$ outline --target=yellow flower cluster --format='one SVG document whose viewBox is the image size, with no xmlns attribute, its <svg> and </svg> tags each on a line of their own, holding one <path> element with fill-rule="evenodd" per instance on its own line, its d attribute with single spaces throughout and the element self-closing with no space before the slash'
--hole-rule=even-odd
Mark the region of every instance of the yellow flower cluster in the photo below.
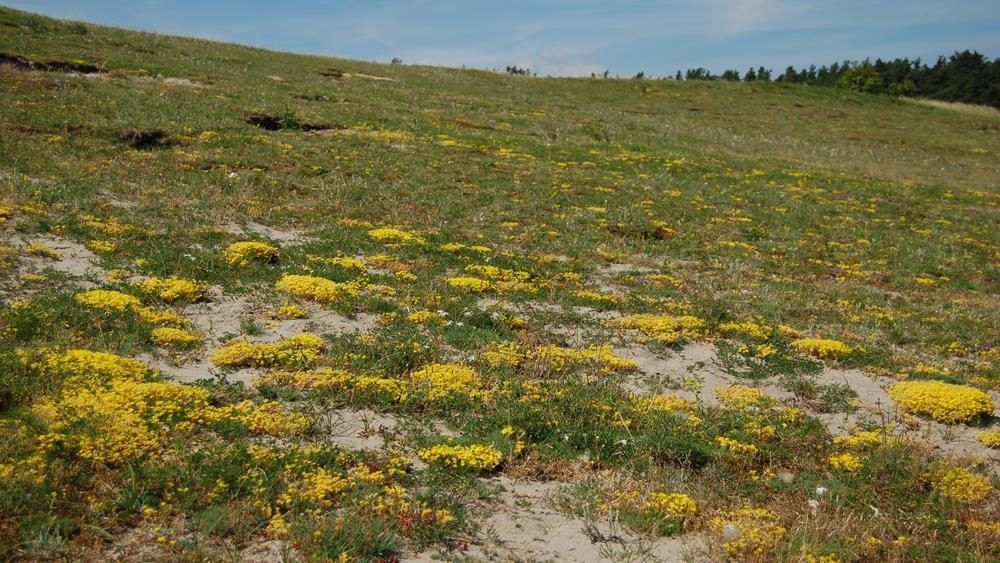
<svg viewBox="0 0 1000 563">
<path fill-rule="evenodd" d="M 114 381 L 141 381 L 150 377 L 153 373 L 145 364 L 132 359 L 105 352 L 98 352 L 81 349 L 73 349 L 58 353 L 54 353 L 46 356 L 41 367 L 47 373 L 62 378 L 67 386 L 102 384 Z"/>
<path fill-rule="evenodd" d="M 840 341 L 828 339 L 805 338 L 793 341 L 792 345 L 801 353 L 821 359 L 836 359 L 845 357 L 853 353 L 855 349 Z"/>
<path fill-rule="evenodd" d="M 741 346 L 738 350 L 738 353 L 748 356 L 756 357 L 761 359 L 765 359 L 778 354 L 778 350 L 775 346 L 768 344 L 762 344 L 760 345 L 755 345 L 752 347 L 745 345 Z"/>
<path fill-rule="evenodd" d="M 480 357 L 483 362 L 492 367 L 498 367 L 503 366 L 512 368 L 517 367 L 523 363 L 525 359 L 525 351 L 517 344 L 513 342 L 493 342 L 482 353 Z"/>
<path fill-rule="evenodd" d="M 465 272 L 479 277 L 469 279 L 483 279 L 490 282 L 490 287 L 505 292 L 521 292 L 534 293 L 538 291 L 542 284 L 532 280 L 530 273 L 522 271 L 501 268 L 490 265 L 470 265 L 465 268 Z"/>
<path fill-rule="evenodd" d="M 643 314 L 639 314 L 609 321 L 610 325 L 628 329 L 634 329 L 638 330 L 647 336 L 666 344 L 672 344 L 684 339 L 693 339 L 702 336 L 705 324 L 702 319 L 688 315 L 676 316 Z"/>
<path fill-rule="evenodd" d="M 389 397 L 395 401 L 405 400 L 409 393 L 409 387 L 407 382 L 395 379 L 367 376 L 357 376 L 346 371 L 337 369 L 321 369 L 317 370 L 289 371 L 272 371 L 261 377 L 258 381 L 263 384 L 276 385 L 285 385 L 302 390 L 313 390 L 321 392 L 339 391 L 350 388 L 364 392 L 370 392 Z"/>
<path fill-rule="evenodd" d="M 727 437 L 719 436 L 716 439 L 717 444 L 721 447 L 736 455 L 753 456 L 759 451 L 756 445 L 744 443 Z"/>
<path fill-rule="evenodd" d="M 107 464 L 119 464 L 160 449 L 167 440 L 194 430 L 197 424 L 228 420 L 245 425 L 250 432 L 284 437 L 299 433 L 310 426 L 310 420 L 302 414 L 287 412 L 279 403 L 269 402 L 257 405 L 249 401 L 230 406 L 216 407 L 209 405 L 210 392 L 204 388 L 163 381 L 143 363 L 109 353 L 84 350 L 69 350 L 64 352 L 47 354 L 41 361 L 42 371 L 64 378 L 62 389 L 32 405 L 32 410 L 45 429 L 39 440 L 43 450 L 57 446 L 81 458 Z"/>
<path fill-rule="evenodd" d="M 492 249 L 486 246 L 478 245 L 467 245 L 460 243 L 456 243 L 447 243 L 438 247 L 443 252 L 448 252 L 453 253 L 465 251 L 483 254 L 488 254 L 492 252 Z"/>
<path fill-rule="evenodd" d="M 646 283 L 658 287 L 672 286 L 679 288 L 682 286 L 682 282 L 675 277 L 668 274 L 660 273 L 650 274 L 642 277 L 641 280 Z"/>
<path fill-rule="evenodd" d="M 111 241 L 94 239 L 89 241 L 86 246 L 95 253 L 110 253 L 116 251 L 119 245 Z"/>
<path fill-rule="evenodd" d="M 201 298 L 208 288 L 208 284 L 199 281 L 174 277 L 164 279 L 152 277 L 137 284 L 141 291 L 155 295 L 161 300 L 168 303 L 172 303 L 179 300 L 193 302 Z"/>
<path fill-rule="evenodd" d="M 276 284 L 276 289 L 289 293 L 296 296 L 322 303 L 332 302 L 357 296 L 358 292 L 357 286 L 353 284 L 336 282 L 323 278 L 306 275 L 295 275 L 285 274 Z"/>
<path fill-rule="evenodd" d="M 599 346 L 595 345 L 580 349 L 566 348 L 552 344 L 525 349 L 512 342 L 492 343 L 481 355 L 483 361 L 492 367 L 505 366 L 514 368 L 529 364 L 534 364 L 561 373 L 565 373 L 578 366 L 593 365 L 607 373 L 633 371 L 639 367 L 634 361 L 622 358 L 614 354 L 610 345 Z"/>
<path fill-rule="evenodd" d="M 57 251 L 40 243 L 35 242 L 28 245 L 25 250 L 27 254 L 34 256 L 48 258 L 54 260 L 59 260 L 60 256 Z"/>
<path fill-rule="evenodd" d="M 490 471 L 499 465 L 503 459 L 503 454 L 498 449 L 491 445 L 474 444 L 466 446 L 460 445 L 441 444 L 418 450 L 417 454 L 420 459 L 430 464 L 456 469 L 463 469 L 477 471 Z"/>
<path fill-rule="evenodd" d="M 154 343 L 160 346 L 183 346 L 192 344 L 200 340 L 196 335 L 186 330 L 168 327 L 154 328 L 151 334 L 151 338 Z"/>
<path fill-rule="evenodd" d="M 394 228 L 385 227 L 368 230 L 367 234 L 372 238 L 380 242 L 387 243 L 416 244 L 426 244 L 426 240 L 414 233 Z"/>
<path fill-rule="evenodd" d="M 299 498 L 321 505 L 325 508 L 330 508 L 334 497 L 343 493 L 357 485 L 352 479 L 336 475 L 323 468 L 317 468 L 303 475 Z"/>
<path fill-rule="evenodd" d="M 609 304 L 610 305 L 617 304 L 623 300 L 623 296 L 618 294 L 603 293 L 591 290 L 580 290 L 573 292 L 573 296 L 597 303 Z"/>
<path fill-rule="evenodd" d="M 433 523 L 439 525 L 447 525 L 455 521 L 454 515 L 448 509 L 434 509 L 421 501 L 406 498 L 407 490 L 398 484 L 385 485 L 381 491 L 370 494 L 356 502 L 356 506 L 366 512 L 377 514 L 389 515 L 396 519 L 404 521 Z"/>
<path fill-rule="evenodd" d="M 44 444 L 54 445 L 60 444 L 75 452 L 82 458 L 109 464 L 117 464 L 159 448 L 175 428 L 184 428 L 187 423 L 186 413 L 206 408 L 209 395 L 206 389 L 163 382 L 142 382 L 121 380 L 92 388 L 79 387 L 65 392 L 53 399 L 45 399 L 34 405 L 33 411 L 46 425 L 48 433 L 41 439 Z"/>
<path fill-rule="evenodd" d="M 733 333 L 746 335 L 759 340 L 767 340 L 773 332 L 772 328 L 766 325 L 759 324 L 752 321 L 745 321 L 743 322 L 732 322 L 722 323 L 719 327 L 720 332 L 727 334 Z"/>
<path fill-rule="evenodd" d="M 448 278 L 446 281 L 449 286 L 477 293 L 486 291 L 491 288 L 492 285 L 490 281 L 478 278 L 472 277 L 457 276 Z"/>
<path fill-rule="evenodd" d="M 673 516 L 693 516 L 697 514 L 697 503 L 686 494 L 678 493 L 653 492 L 644 506 L 645 510 Z"/>
<path fill-rule="evenodd" d="M 882 444 L 884 433 L 877 431 L 860 431 L 850 435 L 843 435 L 834 437 L 833 442 L 835 446 L 851 450 L 864 450 L 877 447 Z"/>
<path fill-rule="evenodd" d="M 408 320 L 415 323 L 424 325 L 429 324 L 444 324 L 446 321 L 443 316 L 435 312 L 427 310 L 422 310 L 418 311 L 414 311 L 408 315 Z"/>
<path fill-rule="evenodd" d="M 467 394 L 478 389 L 481 383 L 479 376 L 473 369 L 460 365 L 435 363 L 425 366 L 411 375 L 411 379 L 415 387 L 425 390 L 429 399 L 434 400 L 447 397 L 456 394 Z"/>
<path fill-rule="evenodd" d="M 288 437 L 298 435 L 308 428 L 311 423 L 309 418 L 302 414 L 288 411 L 279 403 L 272 401 L 268 401 L 258 404 L 248 400 L 236 404 L 220 407 L 207 407 L 202 409 L 194 417 L 197 422 L 208 423 L 224 420 L 236 422 L 245 426 L 250 433 L 281 437 Z"/>
<path fill-rule="evenodd" d="M 975 388 L 936 381 L 908 381 L 895 384 L 888 389 L 888 393 L 898 404 L 903 411 L 912 414 L 929 416 L 937 421 L 948 423 L 968 422 L 980 416 L 991 416 L 994 410 L 992 398 L 987 394 Z"/>
<path fill-rule="evenodd" d="M 648 412 L 660 411 L 664 412 L 691 411 L 694 407 L 694 403 L 688 400 L 672 395 L 656 395 L 651 397 L 643 396 L 637 397 L 635 400 L 637 408 L 641 411 Z"/>
<path fill-rule="evenodd" d="M 710 522 L 710 526 L 718 532 L 728 534 L 730 525 L 735 527 L 735 537 L 723 542 L 723 547 L 734 560 L 764 560 L 765 556 L 771 553 L 785 535 L 786 529 L 776 524 L 776 516 L 767 509 L 760 508 L 746 507 L 730 513 L 724 517 L 713 518 Z"/>
<path fill-rule="evenodd" d="M 223 256 L 227 263 L 232 266 L 247 266 L 251 260 L 263 262 L 270 262 L 278 259 L 278 248 L 270 244 L 261 242 L 251 241 L 244 241 L 230 244 L 227 248 L 223 250 Z"/>
<path fill-rule="evenodd" d="M 147 323 L 163 325 L 186 326 L 189 322 L 187 318 L 169 311 L 163 310 L 157 310 L 146 307 L 141 307 L 135 310 L 140 319 Z"/>
<path fill-rule="evenodd" d="M 528 281 L 531 277 L 530 273 L 516 270 L 500 268 L 496 266 L 488 265 L 470 265 L 465 268 L 466 272 L 488 279 L 500 282 Z"/>
<path fill-rule="evenodd" d="M 988 447 L 993 448 L 1000 448 L 1000 432 L 991 430 L 989 431 L 984 431 L 977 433 L 977 440 Z"/>
<path fill-rule="evenodd" d="M 215 365 L 236 367 L 243 366 L 254 366 L 259 367 L 275 365 L 288 366 L 300 366 L 313 363 L 318 357 L 324 343 L 322 337 L 310 334 L 301 334 L 273 343 L 253 343 L 242 340 L 230 343 L 221 348 L 208 358 Z"/>
<path fill-rule="evenodd" d="M 91 290 L 78 293 L 74 296 L 76 301 L 86 306 L 100 311 L 104 313 L 120 313 L 130 310 L 136 310 L 142 308 L 143 306 L 140 300 L 134 296 L 111 290 Z"/>
<path fill-rule="evenodd" d="M 975 474 L 965 469 L 943 464 L 931 472 L 930 479 L 933 490 L 943 497 L 957 502 L 970 504 L 982 500 L 992 492 L 993 488 L 989 478 Z"/>
<path fill-rule="evenodd" d="M 970 531 L 977 532 L 985 536 L 991 536 L 1000 541 L 1000 521 L 991 522 L 987 522 L 975 520 L 966 521 L 966 526 Z"/>
<path fill-rule="evenodd" d="M 757 389 L 743 385 L 736 384 L 719 388 L 715 390 L 715 395 L 721 402 L 723 406 L 729 409 L 734 409 L 741 410 L 750 407 L 761 407 L 770 404 L 773 400 L 769 395 Z"/>
<path fill-rule="evenodd" d="M 394 401 L 403 401 L 408 397 L 409 391 L 409 387 L 406 382 L 395 379 L 372 376 L 359 376 L 352 381 L 354 388 L 360 391 L 376 393 L 380 395 L 387 395 Z"/>
<path fill-rule="evenodd" d="M 89 228 L 99 231 L 108 236 L 119 236 L 130 232 L 136 228 L 131 225 L 124 223 L 113 217 L 105 218 L 101 218 L 89 215 L 84 215 L 80 217 L 82 222 Z"/>
<path fill-rule="evenodd" d="M 285 304 L 280 307 L 274 312 L 273 316 L 277 318 L 290 319 L 300 319 L 308 316 L 308 312 L 300 306 L 295 304 Z"/>
<path fill-rule="evenodd" d="M 863 467 L 863 460 L 858 456 L 848 452 L 831 455 L 828 459 L 829 464 L 833 469 L 849 472 L 853 472 Z"/>
<path fill-rule="evenodd" d="M 587 348 L 573 349 L 550 344 L 538 347 L 528 352 L 525 359 L 542 363 L 554 371 L 559 372 L 565 372 L 569 366 L 593 364 L 608 373 L 615 372 L 629 372 L 638 369 L 638 364 L 634 361 L 622 358 L 612 353 L 612 345 L 592 345 Z"/>
</svg>

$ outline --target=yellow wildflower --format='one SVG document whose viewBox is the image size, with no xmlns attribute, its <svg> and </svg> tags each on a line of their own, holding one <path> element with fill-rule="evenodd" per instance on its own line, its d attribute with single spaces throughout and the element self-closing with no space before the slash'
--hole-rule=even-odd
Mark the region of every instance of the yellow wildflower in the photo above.
<svg viewBox="0 0 1000 563">
<path fill-rule="evenodd" d="M 835 359 L 844 357 L 849 355 L 855 351 L 855 349 L 840 341 L 828 339 L 805 338 L 793 341 L 792 345 L 802 353 L 822 359 Z"/>
<path fill-rule="evenodd" d="M 274 262 L 278 257 L 278 248 L 270 244 L 261 242 L 249 241 L 231 243 L 223 252 L 223 256 L 227 263 L 232 266 L 245 266 L 249 264 L 251 260 L 263 262 Z"/>
<path fill-rule="evenodd" d="M 1000 448 L 1000 432 L 993 430 L 985 431 L 977 433 L 977 440 L 988 447 L 993 448 Z"/>
<path fill-rule="evenodd" d="M 198 341 L 198 336 L 185 330 L 167 327 L 154 328 L 151 334 L 152 341 L 156 344 L 160 346 L 189 345 Z"/>
<path fill-rule="evenodd" d="M 153 277 L 136 284 L 143 292 L 155 295 L 164 302 L 172 303 L 178 300 L 193 302 L 201 298 L 208 288 L 208 284 L 199 281 L 174 277 L 164 279 Z"/>
<path fill-rule="evenodd" d="M 295 275 L 285 274 L 277 283 L 275 287 L 279 290 L 307 299 L 324 303 L 355 297 L 358 293 L 357 287 L 353 284 L 341 283 L 318 277 L 305 275 Z"/>
<path fill-rule="evenodd" d="M 851 453 L 843 453 L 839 454 L 831 455 L 828 459 L 830 466 L 838 470 L 849 472 L 853 472 L 859 469 L 863 466 L 863 462 L 860 457 Z"/>
<path fill-rule="evenodd" d="M 904 412 L 917 415 L 925 415 L 944 423 L 968 422 L 980 416 L 990 416 L 994 410 L 992 398 L 987 394 L 975 388 L 936 381 L 908 381 L 895 384 L 888 389 L 889 394 Z"/>
<path fill-rule="evenodd" d="M 652 338 L 666 344 L 672 344 L 683 339 L 697 338 L 702 336 L 705 323 L 700 319 L 691 315 L 675 316 L 665 316 L 645 314 L 639 314 L 609 321 L 610 325 L 628 329 L 635 329 Z"/>
<path fill-rule="evenodd" d="M 480 380 L 478 374 L 471 368 L 454 364 L 442 364 L 436 363 L 425 366 L 411 375 L 411 379 L 416 387 L 426 389 L 428 399 L 433 400 L 449 396 L 456 393 L 467 394 L 480 386 Z"/>
<path fill-rule="evenodd" d="M 975 474 L 965 469 L 943 464 L 931 472 L 930 479 L 933 490 L 943 497 L 962 503 L 972 504 L 983 499 L 994 490 L 989 478 Z"/>
<path fill-rule="evenodd" d="M 473 277 L 460 277 L 451 277 L 446 280 L 449 286 L 473 292 L 483 292 L 489 289 L 492 285 L 490 281 Z"/>
<path fill-rule="evenodd" d="M 300 334 L 275 343 L 253 343 L 242 340 L 232 342 L 221 348 L 209 357 L 210 361 L 216 365 L 237 367 L 242 366 L 268 366 L 272 365 L 295 366 L 310 364 L 317 359 L 324 343 L 321 337 L 309 334 Z"/>
<path fill-rule="evenodd" d="M 643 507 L 645 510 L 673 516 L 693 516 L 697 514 L 697 503 L 686 494 L 678 493 L 653 492 Z"/>
<path fill-rule="evenodd" d="M 378 228 L 369 230 L 368 235 L 379 242 L 409 244 L 426 244 L 426 240 L 414 233 L 394 228 L 386 228 Z"/>
<path fill-rule="evenodd" d="M 492 445 L 484 445 L 476 444 L 467 446 L 440 444 L 431 447 L 418 450 L 418 457 L 429 464 L 458 469 L 465 469 L 477 471 L 492 470 L 501 463 L 504 454 Z"/>
</svg>

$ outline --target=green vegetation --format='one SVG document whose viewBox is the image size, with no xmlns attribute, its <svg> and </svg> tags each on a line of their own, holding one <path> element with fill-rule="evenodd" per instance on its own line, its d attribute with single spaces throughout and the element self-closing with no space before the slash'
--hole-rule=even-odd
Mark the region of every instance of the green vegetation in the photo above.
<svg viewBox="0 0 1000 563">
<path fill-rule="evenodd" d="M 1000 58 L 992 60 L 977 52 L 965 50 L 946 57 L 940 56 L 932 67 L 916 59 L 898 58 L 887 61 L 882 60 L 846 61 L 818 67 L 814 65 L 797 70 L 791 65 L 774 80 L 782 83 L 838 87 L 860 92 L 898 96 L 910 96 L 943 101 L 1000 107 Z M 689 80 L 711 80 L 740 81 L 740 73 L 735 70 L 726 70 L 718 77 L 703 68 L 688 69 L 684 77 Z M 750 68 L 742 77 L 745 82 L 770 81 L 774 72 L 762 66 L 757 69 Z M 679 70 L 675 78 L 681 79 Z"/>
<path fill-rule="evenodd" d="M 579 544 L 553 544 L 586 559 L 690 556 L 696 560 L 995 560 L 1000 556 L 994 403 L 1000 383 L 999 117 L 837 89 L 757 82 L 560 79 L 304 56 L 65 22 L 0 8 L 0 393 L 0 558 L 389 560 L 423 554 L 451 558 L 559 559 L 532 540 L 509 535 L 519 518 L 559 520 Z M 903 410 L 885 390 L 903 379 L 952 384 L 906 386 Z"/>
</svg>

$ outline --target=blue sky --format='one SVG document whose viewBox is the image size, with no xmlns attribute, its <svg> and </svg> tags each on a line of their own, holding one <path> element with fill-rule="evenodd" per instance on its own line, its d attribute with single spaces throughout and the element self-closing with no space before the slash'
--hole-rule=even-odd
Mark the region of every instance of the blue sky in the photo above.
<svg viewBox="0 0 1000 563">
<path fill-rule="evenodd" d="M 672 75 L 676 70 L 702 66 L 718 73 L 727 68 L 742 70 L 762 64 L 777 70 L 793 65 L 823 64 L 846 59 L 907 56 L 933 61 L 937 55 L 964 49 L 978 50 L 992 58 L 1000 56 L 1000 0 L 604 0 L 572 0 L 483 2 L 454 0 L 289 0 L 277 1 L 241 0 L 72 0 L 0 1 L 7 5 L 53 16 L 143 30 L 203 37 L 275 49 L 383 61 L 398 57 L 405 62 L 482 68 L 527 67 L 543 75 L 584 75 L 609 69 L 612 74 L 631 75 L 643 70 L 649 76 Z"/>
</svg>

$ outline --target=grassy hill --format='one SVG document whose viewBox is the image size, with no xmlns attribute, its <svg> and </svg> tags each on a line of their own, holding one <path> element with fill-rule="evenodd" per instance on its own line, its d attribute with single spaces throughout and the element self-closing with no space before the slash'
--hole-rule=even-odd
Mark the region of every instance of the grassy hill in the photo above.
<svg viewBox="0 0 1000 563">
<path fill-rule="evenodd" d="M 0 7 L 0 402 L 0 559 L 400 559 L 713 560 L 994 560 L 1000 556 L 996 402 L 1000 397 L 1000 111 L 777 84 L 545 78 L 308 56 L 61 21 Z"/>
</svg>

